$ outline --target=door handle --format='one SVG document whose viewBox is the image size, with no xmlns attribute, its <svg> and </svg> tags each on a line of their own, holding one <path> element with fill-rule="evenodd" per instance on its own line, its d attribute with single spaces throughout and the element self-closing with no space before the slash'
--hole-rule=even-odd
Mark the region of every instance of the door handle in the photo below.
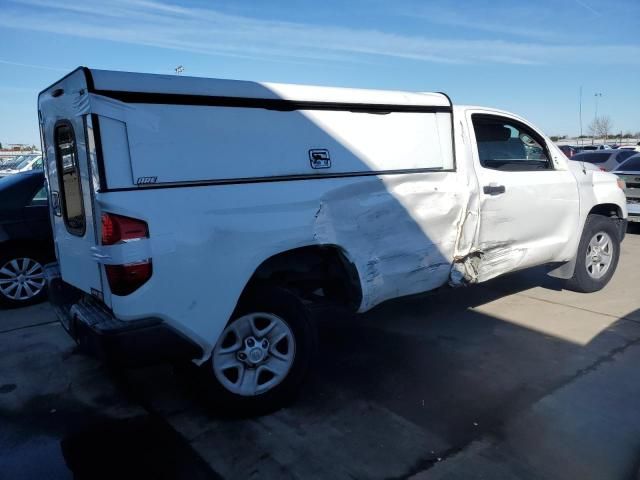
<svg viewBox="0 0 640 480">
<path fill-rule="evenodd" d="M 54 214 L 56 216 L 60 217 L 61 215 L 61 209 L 59 193 L 58 191 L 52 191 L 51 194 L 51 203 L 52 203 L 51 207 Z"/>
<path fill-rule="evenodd" d="M 492 184 L 494 185 L 487 185 L 483 187 L 483 192 L 488 195 L 499 195 L 505 193 L 506 189 L 504 185 L 498 185 Z"/>
</svg>

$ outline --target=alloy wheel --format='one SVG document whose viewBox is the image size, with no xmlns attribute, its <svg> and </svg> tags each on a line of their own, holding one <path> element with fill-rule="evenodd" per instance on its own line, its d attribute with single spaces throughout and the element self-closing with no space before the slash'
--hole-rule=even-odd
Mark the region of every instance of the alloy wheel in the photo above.
<svg viewBox="0 0 640 480">
<path fill-rule="evenodd" d="M 20 257 L 9 260 L 0 268 L 0 292 L 6 297 L 12 300 L 19 301 L 27 301 L 35 297 L 42 292 L 45 286 L 44 270 L 41 264 L 35 260 L 27 257 Z"/>
<path fill-rule="evenodd" d="M 613 243 L 611 238 L 607 232 L 600 231 L 592 237 L 587 247 L 585 266 L 590 277 L 598 279 L 605 275 L 612 263 L 613 257 Z"/>
</svg>

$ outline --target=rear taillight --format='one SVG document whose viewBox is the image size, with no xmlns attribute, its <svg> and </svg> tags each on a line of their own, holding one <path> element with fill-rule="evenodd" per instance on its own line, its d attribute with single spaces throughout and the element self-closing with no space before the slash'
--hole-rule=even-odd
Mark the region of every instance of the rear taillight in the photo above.
<svg viewBox="0 0 640 480">
<path fill-rule="evenodd" d="M 103 245 L 112 245 L 119 242 L 149 237 L 147 223 L 141 220 L 110 213 L 102 213 L 102 235 L 101 239 Z"/>
<path fill-rule="evenodd" d="M 152 263 L 150 259 L 143 262 L 121 265 L 105 265 L 105 269 L 111 292 L 114 295 L 123 296 L 131 294 L 149 280 L 152 274 Z"/>
<path fill-rule="evenodd" d="M 105 265 L 105 270 L 110 289 L 113 295 L 124 296 L 132 293 L 149 280 L 152 274 L 152 263 L 151 258 L 143 261 L 129 264 L 117 265 Z M 110 213 L 102 213 L 101 243 L 106 246 L 149 237 L 148 224 L 141 220 Z"/>
</svg>

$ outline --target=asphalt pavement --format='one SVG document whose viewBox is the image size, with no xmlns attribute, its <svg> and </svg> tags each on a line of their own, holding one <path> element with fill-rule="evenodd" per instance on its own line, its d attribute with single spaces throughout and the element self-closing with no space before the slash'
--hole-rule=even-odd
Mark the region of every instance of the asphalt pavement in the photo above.
<svg viewBox="0 0 640 480">
<path fill-rule="evenodd" d="M 562 282 L 546 276 L 544 268 L 520 272 L 481 285 L 390 301 L 363 316 L 322 315 L 318 318 L 321 345 L 314 373 L 293 405 L 266 417 L 245 420 L 224 418 L 207 406 L 194 387 L 168 365 L 116 371 L 78 352 L 46 304 L 15 310 L 0 310 L 0 479 L 185 478 L 283 478 L 548 479 L 634 479 L 640 466 L 640 371 L 640 229 L 633 227 L 625 240 L 618 272 L 604 291 L 586 295 L 563 290 Z"/>
</svg>

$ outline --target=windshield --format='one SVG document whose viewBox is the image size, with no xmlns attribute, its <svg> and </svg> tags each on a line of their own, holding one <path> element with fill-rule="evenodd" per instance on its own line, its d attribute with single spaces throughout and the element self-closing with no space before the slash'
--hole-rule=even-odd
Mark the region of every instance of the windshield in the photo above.
<svg viewBox="0 0 640 480">
<path fill-rule="evenodd" d="M 575 155 L 571 160 L 580 161 L 596 164 L 604 163 L 611 157 L 611 153 L 604 152 L 598 153 L 592 152 L 594 153 L 583 153 Z"/>
<path fill-rule="evenodd" d="M 14 168 L 17 164 L 23 161 L 27 156 L 25 155 L 22 155 L 15 157 L 6 162 L 1 165 L 1 168 L 6 169 L 10 169 Z"/>
<path fill-rule="evenodd" d="M 622 150 L 621 152 L 620 150 L 616 157 L 616 160 L 620 163 L 635 155 L 637 153 L 636 152 L 628 150 Z"/>
<path fill-rule="evenodd" d="M 619 166 L 616 170 L 617 171 L 627 171 L 640 172 L 640 156 L 632 158 L 631 158 L 626 161 Z"/>
<path fill-rule="evenodd" d="M 13 168 L 19 170 L 28 167 L 31 162 L 37 157 L 33 156 L 25 156 L 25 158 L 14 166 Z"/>
</svg>

